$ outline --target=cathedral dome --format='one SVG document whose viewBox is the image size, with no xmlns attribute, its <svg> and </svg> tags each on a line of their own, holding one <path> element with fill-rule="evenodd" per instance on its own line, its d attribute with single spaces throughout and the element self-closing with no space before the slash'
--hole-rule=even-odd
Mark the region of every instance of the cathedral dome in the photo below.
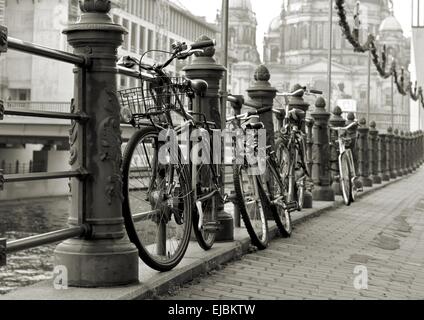
<svg viewBox="0 0 424 320">
<path fill-rule="evenodd" d="M 229 3 L 229 8 L 236 9 L 247 9 L 250 11 L 252 11 L 252 6 L 250 0 L 230 0 Z"/>
<path fill-rule="evenodd" d="M 402 27 L 401 26 L 398 20 L 392 15 L 391 15 L 386 18 L 385 18 L 381 24 L 379 31 L 380 33 L 383 32 L 399 32 L 403 33 Z"/>
<path fill-rule="evenodd" d="M 281 27 L 282 23 L 280 16 L 276 16 L 271 22 L 269 26 L 269 33 L 277 31 L 279 31 Z"/>
</svg>

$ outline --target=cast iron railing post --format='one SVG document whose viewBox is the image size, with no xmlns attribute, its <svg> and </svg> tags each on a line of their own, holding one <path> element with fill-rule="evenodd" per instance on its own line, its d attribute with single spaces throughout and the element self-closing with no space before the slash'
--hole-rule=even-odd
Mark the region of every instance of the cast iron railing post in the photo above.
<svg viewBox="0 0 424 320">
<path fill-rule="evenodd" d="M 358 129 L 358 163 L 359 171 L 358 173 L 359 179 L 364 187 L 372 187 L 373 183 L 369 176 L 370 168 L 370 162 L 368 142 L 369 129 L 367 126 L 366 119 L 362 118 L 359 123 L 360 125 Z"/>
<path fill-rule="evenodd" d="M 378 136 L 379 132 L 376 128 L 376 124 L 373 120 L 370 124 L 369 137 L 369 160 L 371 172 L 371 176 L 370 177 L 372 180 L 373 184 L 381 184 L 382 180 L 380 176 L 379 175 L 379 157 Z"/>
<path fill-rule="evenodd" d="M 388 163 L 388 168 L 390 179 L 396 179 L 397 175 L 394 169 L 395 162 L 394 161 L 395 157 L 394 150 L 393 138 L 394 138 L 393 132 L 393 128 L 389 127 L 387 131 L 387 139 Z"/>
<path fill-rule="evenodd" d="M 227 117 L 221 114 L 219 88 L 220 90 L 220 82 L 224 77 L 225 67 L 217 63 L 214 58 L 215 52 L 215 47 L 205 48 L 204 53 L 198 53 L 191 64 L 183 68 L 183 69 L 188 79 L 202 79 L 208 83 L 208 90 L 201 99 L 201 113 L 204 113 L 208 121 L 212 121 L 217 125 L 217 129 L 221 129 L 224 130 L 221 117 Z M 225 212 L 224 207 L 224 202 L 217 199 L 218 203 L 217 210 L 217 219 L 220 226 L 220 230 L 217 234 L 216 239 L 218 241 L 230 241 L 234 240 L 234 219 L 230 213 Z M 225 165 L 221 165 L 221 183 L 225 174 Z M 199 38 L 198 41 L 209 40 L 211 39 L 204 35 Z"/>
<path fill-rule="evenodd" d="M 334 191 L 331 187 L 330 162 L 329 137 L 328 122 L 331 114 L 325 110 L 326 103 L 323 97 L 319 97 L 315 104 L 315 110 L 311 114 L 314 120 L 313 133 L 313 154 L 312 177 L 314 184 L 313 195 L 313 199 L 317 201 L 334 201 L 335 199 Z"/>
<path fill-rule="evenodd" d="M 378 137 L 379 153 L 379 176 L 381 177 L 382 181 L 388 181 L 390 180 L 390 176 L 388 175 L 387 164 L 387 134 L 385 133 L 380 133 Z"/>
<path fill-rule="evenodd" d="M 331 130 L 331 128 L 345 127 L 346 121 L 342 116 L 342 109 L 338 106 L 336 106 L 333 111 L 329 121 L 330 129 L 330 143 L 331 141 L 330 150 L 331 154 L 330 159 L 331 164 L 332 182 L 332 188 L 335 194 L 335 195 L 342 196 L 342 191 L 340 183 L 339 155 L 338 148 L 338 132 L 335 130 Z"/>
<path fill-rule="evenodd" d="M 395 129 L 394 134 L 394 142 L 395 162 L 395 168 L 397 176 L 399 177 L 403 176 L 403 172 L 401 168 L 401 154 L 400 137 L 400 133 L 398 129 Z"/>
<path fill-rule="evenodd" d="M 72 239 L 59 244 L 55 251 L 55 265 L 66 266 L 69 286 L 86 287 L 105 287 L 131 284 L 138 281 L 138 251 L 125 236 L 122 213 L 122 177 L 120 168 L 122 160 L 121 154 L 120 105 L 116 93 L 116 74 L 117 48 L 123 43 L 123 36 L 126 31 L 123 27 L 114 23 L 108 14 L 111 8 L 110 0 L 84 0 L 80 5 L 82 12 L 81 20 L 70 26 L 63 32 L 67 35 L 69 44 L 74 48 L 74 54 L 86 57 L 88 67 L 75 68 L 75 98 L 72 113 L 82 112 L 91 118 L 85 123 L 73 121 L 70 133 L 71 156 L 70 163 L 73 169 L 86 168 L 91 175 L 84 180 L 73 178 L 71 183 L 72 201 L 69 223 L 72 227 L 84 224 L 90 226 L 90 232 L 82 239 Z"/>
</svg>

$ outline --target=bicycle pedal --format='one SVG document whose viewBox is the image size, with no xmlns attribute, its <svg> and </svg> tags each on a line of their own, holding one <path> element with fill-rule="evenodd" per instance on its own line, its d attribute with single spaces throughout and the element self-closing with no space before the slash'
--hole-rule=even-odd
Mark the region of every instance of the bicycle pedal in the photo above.
<svg viewBox="0 0 424 320">
<path fill-rule="evenodd" d="M 205 232 L 212 233 L 216 233 L 220 231 L 220 224 L 217 222 L 212 222 L 204 224 L 202 230 Z"/>
<path fill-rule="evenodd" d="M 284 209 L 290 212 L 297 211 L 299 206 L 297 201 L 291 201 L 293 202 L 289 202 L 284 205 Z"/>
</svg>

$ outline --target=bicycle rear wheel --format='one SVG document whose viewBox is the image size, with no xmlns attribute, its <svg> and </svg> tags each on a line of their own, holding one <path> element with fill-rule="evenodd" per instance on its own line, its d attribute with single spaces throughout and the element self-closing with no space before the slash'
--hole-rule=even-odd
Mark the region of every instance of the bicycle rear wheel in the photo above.
<svg viewBox="0 0 424 320">
<path fill-rule="evenodd" d="M 236 198 L 236 204 L 239 208 L 244 224 L 253 244 L 259 249 L 262 250 L 267 248 L 269 241 L 269 235 L 267 219 L 265 215 L 266 205 L 266 196 L 261 184 L 258 179 L 261 179 L 257 175 L 253 175 L 248 165 L 234 165 L 233 170 L 234 185 Z"/>
<path fill-rule="evenodd" d="M 129 238 L 138 248 L 140 257 L 148 266 L 159 271 L 167 271 L 172 269 L 181 261 L 189 244 L 192 222 L 191 182 L 189 178 L 187 166 L 181 164 L 181 155 L 170 155 L 159 158 L 159 151 L 162 145 L 159 139 L 159 132 L 153 127 L 145 127 L 134 134 L 127 146 L 124 153 L 122 170 L 123 174 L 123 214 L 125 225 Z"/>
<path fill-rule="evenodd" d="M 201 165 L 196 167 L 196 186 L 193 187 L 196 191 L 196 209 L 193 218 L 193 230 L 198 243 L 202 249 L 207 250 L 211 249 L 215 241 L 217 230 L 216 206 L 217 202 L 216 196 L 208 197 L 212 193 L 215 191 L 214 176 L 211 165 Z M 203 197 L 204 200 L 200 201 Z"/>
<path fill-rule="evenodd" d="M 350 206 L 350 205 L 352 201 L 352 172 L 349 159 L 345 152 L 339 157 L 340 179 L 340 183 L 342 191 L 343 198 L 345 205 Z"/>
<path fill-rule="evenodd" d="M 282 237 L 286 238 L 291 236 L 292 232 L 292 226 L 290 210 L 292 210 L 293 206 L 295 210 L 298 206 L 297 202 L 288 203 L 287 194 L 287 190 L 286 185 L 282 178 L 281 173 L 280 175 L 281 170 L 275 161 L 270 157 L 267 162 L 267 169 L 269 173 L 269 177 L 267 179 L 267 189 L 269 197 L 269 201 L 272 205 L 272 212 L 274 219 Z"/>
</svg>

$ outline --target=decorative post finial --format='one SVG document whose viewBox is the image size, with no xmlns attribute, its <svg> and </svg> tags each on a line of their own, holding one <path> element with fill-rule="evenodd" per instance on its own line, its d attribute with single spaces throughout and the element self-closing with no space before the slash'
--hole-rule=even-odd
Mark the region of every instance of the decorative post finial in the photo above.
<svg viewBox="0 0 424 320">
<path fill-rule="evenodd" d="M 110 11 L 111 7 L 111 1 L 109 0 L 80 0 L 79 3 L 81 11 L 85 13 L 107 13 Z"/>
<path fill-rule="evenodd" d="M 261 64 L 263 65 L 259 65 L 256 70 L 254 75 L 254 79 L 257 81 L 269 81 L 271 77 L 270 73 L 268 69 L 265 65 Z"/>
</svg>

